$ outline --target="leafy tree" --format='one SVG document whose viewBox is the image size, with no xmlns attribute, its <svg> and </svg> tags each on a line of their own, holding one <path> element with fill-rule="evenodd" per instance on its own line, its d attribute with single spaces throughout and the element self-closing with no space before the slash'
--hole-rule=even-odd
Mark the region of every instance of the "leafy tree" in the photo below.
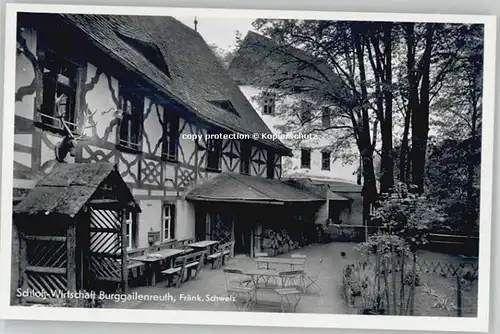
<svg viewBox="0 0 500 334">
<path fill-rule="evenodd" d="M 252 36 L 250 43 L 243 41 L 236 57 L 244 53 L 259 55 L 246 59 L 254 62 L 256 84 L 275 91 L 279 100 L 283 102 L 276 112 L 281 121 L 278 131 L 316 134 L 323 138 L 332 138 L 329 142 L 316 144 L 333 152 L 334 158 L 353 161 L 359 156 L 364 198 L 364 221 L 368 223 L 370 206 L 378 200 L 377 178 L 381 194 L 392 192 L 395 177 L 401 182 L 415 186 L 410 188 L 417 194 L 424 194 L 424 185 L 433 188 L 429 178 L 443 176 L 441 167 L 435 167 L 435 157 L 451 148 L 444 148 L 452 143 L 443 141 L 453 134 L 457 147 L 467 140 L 465 182 L 449 184 L 451 192 L 464 191 L 467 221 L 475 221 L 477 208 L 477 155 L 480 151 L 481 92 L 483 34 L 481 26 L 458 24 L 366 22 L 257 19 L 253 25 L 263 36 Z M 326 125 L 321 123 L 325 108 L 329 110 L 330 122 Z M 436 189 L 430 189 L 432 198 L 438 199 Z M 298 147 L 303 143 L 300 138 L 291 146 Z M 427 160 L 432 151 L 434 155 L 430 164 Z M 437 139 L 432 142 L 431 134 L 438 134 Z M 350 149 L 354 144 L 357 152 Z"/>
<path fill-rule="evenodd" d="M 235 49 L 226 50 L 226 49 L 220 47 L 215 44 L 209 44 L 209 47 L 212 51 L 223 67 L 226 69 L 228 68 L 235 53 Z"/>
<path fill-rule="evenodd" d="M 428 139 L 430 126 L 432 104 L 434 99 L 441 94 L 444 85 L 450 77 L 450 74 L 461 71 L 460 62 L 468 50 L 466 41 L 469 35 L 471 26 L 467 25 L 424 23 L 403 23 L 402 27 L 406 44 L 407 53 L 406 58 L 406 73 L 408 82 L 406 88 L 407 110 L 411 125 L 411 150 L 409 159 L 411 163 L 411 183 L 416 185 L 418 193 L 422 193 L 424 189 L 424 180 Z M 402 152 L 406 153 L 408 146 L 403 136 Z M 400 156 L 400 163 L 405 159 Z M 400 172 L 400 176 L 408 174 Z"/>
<path fill-rule="evenodd" d="M 371 75 L 366 59 L 367 37 L 369 26 L 354 22 L 284 20 L 269 20 L 259 19 L 254 22 L 255 28 L 271 39 L 259 39 L 242 52 L 248 52 L 248 48 L 264 50 L 259 53 L 273 60 L 269 67 L 268 76 L 258 83 L 264 87 L 277 89 L 282 98 L 293 96 L 297 98 L 287 106 L 288 113 L 298 117 L 285 125 L 303 133 L 336 130 L 335 136 L 345 147 L 354 142 L 361 158 L 363 180 L 364 208 L 364 216 L 367 221 L 370 205 L 377 199 L 377 191 L 373 158 L 376 142 L 378 121 L 373 113 L 372 98 L 373 90 L 370 85 Z M 332 124 L 323 129 L 316 126 L 324 108 L 331 108 Z M 307 117 L 302 114 L 304 109 L 309 110 Z M 260 58 L 256 62 L 265 64 L 264 59 Z"/>
<path fill-rule="evenodd" d="M 412 261 L 411 276 L 412 280 L 410 293 L 406 308 L 411 316 L 413 314 L 414 306 L 414 298 L 417 274 L 417 250 L 423 245 L 428 244 L 428 236 L 430 232 L 435 230 L 435 225 L 441 225 L 445 220 L 445 215 L 442 209 L 433 199 L 423 195 L 412 193 L 406 184 L 397 182 L 393 190 L 390 194 L 383 194 L 376 208 L 373 213 L 373 219 L 379 222 L 379 224 L 387 229 L 389 234 L 395 235 L 402 239 L 409 248 L 412 256 Z M 391 256 L 394 257 L 394 252 L 391 252 Z M 400 272 L 404 273 L 404 269 Z"/>
</svg>

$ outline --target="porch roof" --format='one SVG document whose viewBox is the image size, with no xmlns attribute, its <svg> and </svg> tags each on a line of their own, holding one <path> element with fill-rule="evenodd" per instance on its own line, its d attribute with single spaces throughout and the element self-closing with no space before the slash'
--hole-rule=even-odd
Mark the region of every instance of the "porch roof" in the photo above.
<svg viewBox="0 0 500 334">
<path fill-rule="evenodd" d="M 257 203 L 278 204 L 298 202 L 323 202 L 325 199 L 298 189 L 279 180 L 260 177 L 229 173 L 223 173 L 200 185 L 195 188 L 187 194 L 186 199 L 193 201 L 230 202 L 251 203 Z"/>
<path fill-rule="evenodd" d="M 13 207 L 13 213 L 18 214 L 25 214 L 32 215 L 41 213 L 50 214 L 54 213 L 71 216 L 76 215 L 89 200 L 92 196 L 103 183 L 111 185 L 115 188 L 114 193 L 122 202 L 131 205 L 139 211 L 141 210 L 135 201 L 133 196 L 113 164 L 105 163 L 60 163 L 55 166 L 51 172 L 38 181 L 34 188 L 19 203 Z"/>
<path fill-rule="evenodd" d="M 330 190 L 328 192 L 328 198 L 329 200 L 342 201 L 348 201 L 349 199 L 334 192 Z"/>
</svg>

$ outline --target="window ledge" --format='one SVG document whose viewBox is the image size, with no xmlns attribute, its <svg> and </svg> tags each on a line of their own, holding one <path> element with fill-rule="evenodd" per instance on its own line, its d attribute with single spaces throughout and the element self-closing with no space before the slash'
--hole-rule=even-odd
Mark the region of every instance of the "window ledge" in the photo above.
<svg viewBox="0 0 500 334">
<path fill-rule="evenodd" d="M 62 136 L 66 136 L 67 134 L 67 132 L 62 127 L 58 127 L 53 125 L 47 124 L 40 121 L 33 121 L 35 126 L 43 130 L 49 131 L 55 134 L 61 135 Z M 72 134 L 75 136 L 79 136 L 80 134 L 76 131 L 72 131 Z"/>
<path fill-rule="evenodd" d="M 126 146 L 122 144 L 116 144 L 116 148 L 121 151 L 128 153 L 137 154 L 142 154 L 143 152 L 141 150 L 137 149 L 127 146 Z"/>
<path fill-rule="evenodd" d="M 165 162 L 175 163 L 179 163 L 179 162 L 178 158 L 171 158 L 163 156 L 162 155 L 161 160 Z"/>
</svg>

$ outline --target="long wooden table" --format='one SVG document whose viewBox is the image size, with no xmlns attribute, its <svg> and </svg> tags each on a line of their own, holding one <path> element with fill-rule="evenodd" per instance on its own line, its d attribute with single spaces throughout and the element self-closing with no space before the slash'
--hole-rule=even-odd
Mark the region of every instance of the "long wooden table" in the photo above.
<svg viewBox="0 0 500 334">
<path fill-rule="evenodd" d="M 160 264 L 163 260 L 169 260 L 169 264 L 168 267 L 171 267 L 173 258 L 177 256 L 185 253 L 191 250 L 189 249 L 165 249 L 160 251 L 131 258 L 129 260 L 140 261 L 145 263 L 145 272 L 147 284 L 151 286 L 155 285 L 161 271 Z"/>
<path fill-rule="evenodd" d="M 306 259 L 296 258 L 287 258 L 267 257 L 260 257 L 253 260 L 257 263 L 262 263 L 266 264 L 266 268 L 269 269 L 269 264 L 277 264 L 290 265 L 291 270 L 292 270 L 296 267 L 294 266 L 299 266 L 303 267 L 305 265 Z"/>
<path fill-rule="evenodd" d="M 197 251 L 206 251 L 204 261 L 206 260 L 207 256 L 212 254 L 214 252 L 213 249 L 214 246 L 220 243 L 219 241 L 211 240 L 202 240 L 204 241 L 200 241 L 193 243 L 187 245 L 187 246 L 196 250 Z"/>
</svg>

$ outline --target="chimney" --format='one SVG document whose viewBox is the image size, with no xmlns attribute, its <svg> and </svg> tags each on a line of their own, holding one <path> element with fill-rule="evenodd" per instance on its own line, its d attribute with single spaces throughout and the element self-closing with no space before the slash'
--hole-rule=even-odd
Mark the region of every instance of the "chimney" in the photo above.
<svg viewBox="0 0 500 334">
<path fill-rule="evenodd" d="M 194 30 L 197 31 L 197 29 L 198 21 L 196 17 L 194 19 Z"/>
</svg>

